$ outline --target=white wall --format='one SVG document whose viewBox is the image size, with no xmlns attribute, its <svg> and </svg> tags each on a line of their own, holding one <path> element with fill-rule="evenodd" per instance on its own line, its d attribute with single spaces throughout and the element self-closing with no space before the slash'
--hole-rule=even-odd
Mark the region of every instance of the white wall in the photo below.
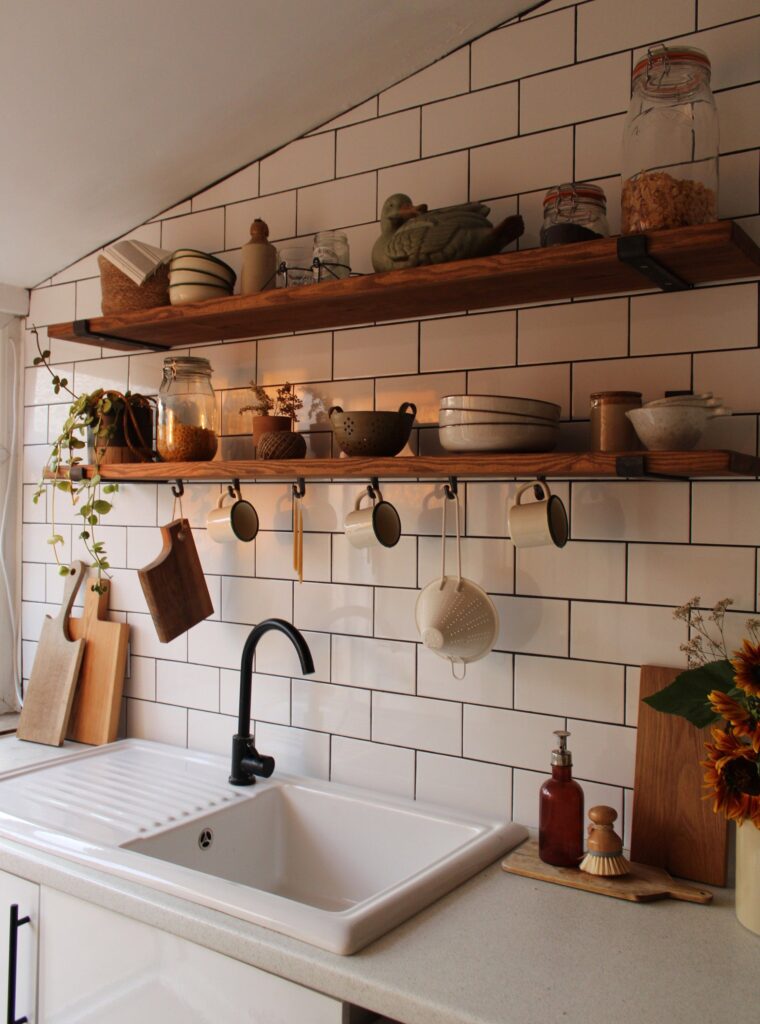
<svg viewBox="0 0 760 1024">
<path fill-rule="evenodd" d="M 514 550 L 505 538 L 506 508 L 514 483 L 469 483 L 462 489 L 466 510 L 465 569 L 493 593 L 503 623 L 497 651 L 471 668 L 463 684 L 417 644 L 412 612 L 418 588 L 436 573 L 441 490 L 428 484 L 388 484 L 383 492 L 401 511 L 405 535 L 396 549 L 365 556 L 347 547 L 340 525 L 359 488 L 352 482 L 307 487 L 304 585 L 292 580 L 289 488 L 285 483 L 247 485 L 263 526 L 255 545 L 224 548 L 207 541 L 203 523 L 219 492 L 219 485 L 193 485 L 185 498 L 216 610 L 214 617 L 167 646 L 158 643 L 135 574 L 159 550 L 158 524 L 170 519 L 172 499 L 167 485 L 124 486 L 106 532 L 114 573 L 113 608 L 132 625 L 132 660 L 125 707 L 128 733 L 228 753 L 237 701 L 236 667 L 249 625 L 267 615 L 282 615 L 306 631 L 318 667 L 313 682 L 299 679 L 291 653 L 274 637 L 260 645 L 253 704 L 260 748 L 277 756 L 280 767 L 507 814 L 532 825 L 537 818 L 537 792 L 556 728 L 567 726 L 587 799 L 630 811 L 640 663 L 679 664 L 683 631 L 669 610 L 699 592 L 708 604 L 726 595 L 736 599 L 736 629 L 757 605 L 760 483 L 737 482 L 557 482 L 571 516 L 572 540 L 564 550 Z M 544 189 L 572 178 L 595 180 L 607 190 L 613 231 L 618 227 L 620 138 L 633 60 L 642 46 L 675 37 L 709 52 L 721 121 L 721 216 L 733 216 L 758 237 L 760 3 L 754 0 L 591 0 L 576 5 L 556 0 L 534 14 L 496 30 L 340 118 L 143 226 L 135 235 L 168 248 L 189 245 L 214 251 L 236 265 L 252 218 L 265 217 L 275 240 L 311 235 L 317 229 L 346 227 L 356 270 L 367 271 L 381 202 L 396 189 L 432 206 L 485 198 L 496 219 L 518 209 L 526 219 L 525 248 L 536 244 Z M 449 391 L 524 393 L 562 403 L 566 449 L 587 444 L 589 392 L 622 386 L 641 389 L 648 400 L 670 388 L 712 389 L 737 411 L 734 419 L 717 422 L 706 443 L 756 454 L 759 403 L 758 284 L 741 282 L 682 294 L 608 298 L 201 347 L 214 366 L 227 458 L 251 455 L 247 421 L 237 415 L 250 377 L 266 385 L 295 381 L 307 403 L 300 423 L 315 457 L 331 452 L 328 424 L 314 402 L 390 410 L 406 399 L 418 403 L 420 451 L 436 451 L 436 400 Z M 99 385 L 155 391 L 160 377 L 161 355 L 126 355 L 52 341 L 53 357 L 80 391 Z M 25 672 L 29 671 L 40 620 L 61 589 L 46 542 L 45 508 L 26 505 L 24 530 Z M 30 320 L 39 324 L 99 315 L 97 264 L 90 256 L 33 291 Z M 26 373 L 26 496 L 63 414 L 41 370 Z"/>
</svg>

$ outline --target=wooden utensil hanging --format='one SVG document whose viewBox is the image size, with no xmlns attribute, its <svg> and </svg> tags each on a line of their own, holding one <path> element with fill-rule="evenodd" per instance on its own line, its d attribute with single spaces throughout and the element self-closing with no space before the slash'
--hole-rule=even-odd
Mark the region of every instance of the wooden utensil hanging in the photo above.
<svg viewBox="0 0 760 1024">
<path fill-rule="evenodd" d="M 68 628 L 72 639 L 83 638 L 85 645 L 78 683 L 75 691 L 67 738 L 79 742 L 96 745 L 112 742 L 117 739 L 130 627 L 125 623 L 109 621 L 107 617 L 111 585 L 103 579 L 101 594 L 88 588 L 85 598 L 83 616 L 68 618 Z"/>
<path fill-rule="evenodd" d="M 188 520 L 181 518 L 161 527 L 163 546 L 158 557 L 146 567 L 137 572 L 160 642 L 166 643 L 181 635 L 199 622 L 213 614 L 214 610 Z"/>
<path fill-rule="evenodd" d="M 66 576 L 61 606 L 55 617 L 45 616 L 30 677 L 26 690 L 16 734 L 19 739 L 60 747 L 66 734 L 76 685 L 84 652 L 84 639 L 71 639 L 67 626 L 67 621 L 78 591 L 85 577 L 85 566 L 80 560 L 72 563 L 70 573 Z"/>
<path fill-rule="evenodd" d="M 296 574 L 299 583 L 303 583 L 303 521 L 302 500 L 304 496 L 304 484 L 300 481 L 298 486 L 294 485 L 292 489 L 293 501 L 293 569 Z"/>
</svg>

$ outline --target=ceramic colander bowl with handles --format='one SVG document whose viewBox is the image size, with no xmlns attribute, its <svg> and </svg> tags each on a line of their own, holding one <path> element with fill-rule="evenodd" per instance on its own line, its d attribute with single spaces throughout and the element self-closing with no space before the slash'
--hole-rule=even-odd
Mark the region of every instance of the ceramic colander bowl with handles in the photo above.
<svg viewBox="0 0 760 1024">
<path fill-rule="evenodd" d="M 450 661 L 453 675 L 457 678 L 464 678 L 467 663 L 478 660 L 490 652 L 498 634 L 499 624 L 496 608 L 487 593 L 476 583 L 463 577 L 461 570 L 460 510 L 458 496 L 454 493 L 456 529 L 457 561 L 457 575 L 451 576 L 446 575 L 446 510 L 449 503 L 448 496 L 444 499 L 442 515 L 442 539 L 441 576 L 427 585 L 419 594 L 415 611 L 416 625 L 424 645 L 438 655 Z M 462 665 L 462 674 L 457 676 L 456 665 Z"/>
<path fill-rule="evenodd" d="M 348 456 L 389 457 L 397 455 L 404 447 L 409 439 L 417 411 L 414 403 L 404 401 L 397 412 L 346 412 L 339 406 L 330 407 L 328 414 L 336 441 L 341 450 Z"/>
</svg>

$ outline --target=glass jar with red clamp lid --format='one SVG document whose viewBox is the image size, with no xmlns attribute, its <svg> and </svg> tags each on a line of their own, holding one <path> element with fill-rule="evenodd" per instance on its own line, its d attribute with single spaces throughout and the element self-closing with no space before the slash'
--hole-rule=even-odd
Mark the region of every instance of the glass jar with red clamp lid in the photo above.
<svg viewBox="0 0 760 1024">
<path fill-rule="evenodd" d="M 606 215 L 606 197 L 603 189 L 597 185 L 582 182 L 561 184 L 548 190 L 543 201 L 544 219 L 540 234 L 540 242 L 542 247 L 586 241 L 608 236 L 609 230 Z"/>
</svg>

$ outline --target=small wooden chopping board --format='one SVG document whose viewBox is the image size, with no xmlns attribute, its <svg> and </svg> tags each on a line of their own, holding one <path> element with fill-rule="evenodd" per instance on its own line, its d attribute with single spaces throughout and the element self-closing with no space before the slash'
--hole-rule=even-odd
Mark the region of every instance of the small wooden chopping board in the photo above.
<svg viewBox="0 0 760 1024">
<path fill-rule="evenodd" d="M 703 883 L 721 886 L 726 884 L 728 831 L 726 818 L 713 813 L 711 800 L 704 800 L 703 769 L 700 763 L 706 756 L 704 744 L 710 737 L 709 729 L 698 729 L 681 717 L 657 711 L 642 701 L 672 683 L 681 669 L 642 665 L 641 674 L 631 838 L 631 855 L 634 860 L 660 867 L 680 877 Z"/>
<path fill-rule="evenodd" d="M 85 566 L 80 560 L 71 564 L 71 570 L 65 581 L 63 597 L 60 609 L 55 617 L 46 616 L 42 626 L 35 658 L 16 732 L 18 739 L 54 746 L 61 746 L 65 737 L 84 650 L 84 639 L 70 639 L 67 627 L 67 621 L 78 591 L 85 577 Z"/>
<path fill-rule="evenodd" d="M 193 538 L 189 522 L 185 519 L 178 519 L 161 528 L 163 546 L 158 558 L 137 573 L 160 641 L 164 643 L 169 642 L 212 614 L 214 610 Z"/>
<path fill-rule="evenodd" d="M 78 742 L 95 745 L 112 742 L 117 739 L 130 627 L 124 623 L 108 621 L 107 616 L 110 594 L 110 583 L 102 581 L 102 594 L 88 589 L 85 598 L 83 617 L 69 619 L 68 626 L 72 639 L 83 638 L 85 645 L 78 684 L 75 692 L 67 738 Z"/>
<path fill-rule="evenodd" d="M 711 902 L 713 893 L 676 880 L 663 870 L 642 864 L 632 863 L 630 873 L 619 877 L 605 877 L 592 875 L 575 868 L 556 867 L 540 860 L 537 840 L 528 840 L 508 855 L 500 864 L 505 872 L 635 902 L 647 902 L 668 897 L 679 900 L 703 904 Z"/>
</svg>

